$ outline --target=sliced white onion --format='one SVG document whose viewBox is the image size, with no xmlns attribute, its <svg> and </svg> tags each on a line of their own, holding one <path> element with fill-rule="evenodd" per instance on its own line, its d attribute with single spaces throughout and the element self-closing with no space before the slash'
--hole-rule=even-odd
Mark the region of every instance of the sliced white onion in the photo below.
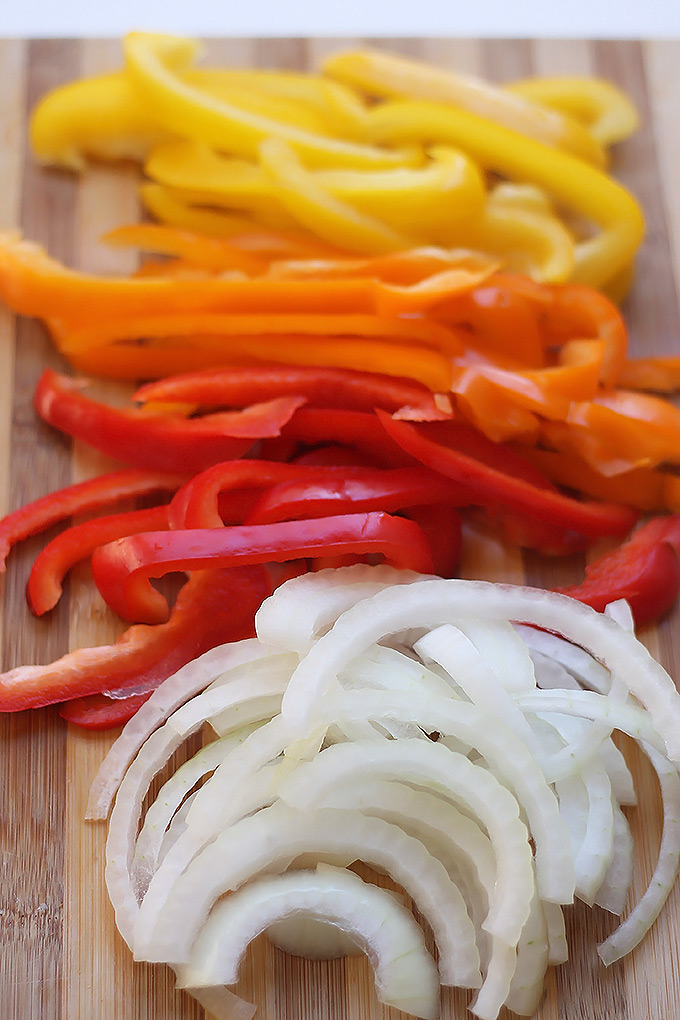
<svg viewBox="0 0 680 1020">
<path fill-rule="evenodd" d="M 371 566 L 356 564 L 339 571 L 331 569 L 305 574 L 289 580 L 264 601 L 255 617 L 256 631 L 260 640 L 273 648 L 289 650 L 304 656 L 318 638 L 325 634 L 341 615 L 359 602 L 388 587 L 421 581 L 425 575 L 394 568 L 387 565 Z"/>
<path fill-rule="evenodd" d="M 514 733 L 527 747 L 542 768 L 544 751 L 525 716 L 514 702 L 486 658 L 461 629 L 451 624 L 446 624 L 430 631 L 414 645 L 414 650 L 427 662 L 429 658 L 444 668 L 473 704 L 492 718 L 497 719 Z"/>
<path fill-rule="evenodd" d="M 475 748 L 492 768 L 498 771 L 510 786 L 525 812 L 536 847 L 536 861 L 539 890 L 543 897 L 558 902 L 571 902 L 574 886 L 573 863 L 569 852 L 567 834 L 560 816 L 556 798 L 537 764 L 523 743 L 499 722 L 489 727 L 487 717 L 471 704 L 430 696 L 414 700 L 399 692 L 349 691 L 341 694 L 336 700 L 329 698 L 328 703 L 335 718 L 350 714 L 375 719 L 389 716 L 416 721 L 426 732 L 437 730 L 445 736 L 452 736 Z M 437 754 L 435 744 L 431 753 Z"/>
<path fill-rule="evenodd" d="M 483 656 L 499 682 L 510 692 L 518 693 L 525 690 L 532 690 L 536 684 L 533 664 L 526 645 L 509 621 L 499 620 L 490 622 L 482 618 L 464 618 L 457 621 L 457 625 Z"/>
<path fill-rule="evenodd" d="M 603 694 L 608 693 L 611 682 L 611 675 L 608 669 L 587 650 L 570 640 L 566 640 L 557 634 L 531 626 L 516 624 L 515 628 L 532 653 L 537 652 L 563 667 L 577 682 L 576 687 L 583 686 Z"/>
<path fill-rule="evenodd" d="M 178 708 L 205 688 L 212 680 L 231 669 L 270 655 L 270 650 L 255 638 L 215 647 L 184 666 L 163 682 L 129 721 L 105 758 L 91 786 L 86 811 L 86 819 L 102 820 L 108 817 L 116 792 L 128 767 L 148 737 Z"/>
<path fill-rule="evenodd" d="M 439 1013 L 439 977 L 435 963 L 425 946 L 423 934 L 412 914 L 387 891 L 366 883 L 349 871 L 327 867 L 315 872 L 290 872 L 280 876 L 259 878 L 219 901 L 212 911 L 195 942 L 189 962 L 180 971 L 178 986 L 187 988 L 237 983 L 241 958 L 251 940 L 278 919 L 303 914 L 332 922 L 347 932 L 362 945 L 373 967 L 377 996 L 382 1003 L 429 1020 L 435 1020 Z"/>
<path fill-rule="evenodd" d="M 384 589 L 347 610 L 327 633 L 316 642 L 294 672 L 282 703 L 282 714 L 305 729 L 314 717 L 317 704 L 337 683 L 337 676 L 350 660 L 386 635 L 421 626 L 429 628 L 471 615 L 529 623 L 558 631 L 569 640 L 585 648 L 613 674 L 619 674 L 628 689 L 649 711 L 653 725 L 664 741 L 670 758 L 680 761 L 680 700 L 670 676 L 637 639 L 602 614 L 566 596 L 534 589 L 453 579 L 417 581 Z"/>
<path fill-rule="evenodd" d="M 657 773 L 661 790 L 664 815 L 662 836 L 658 859 L 653 875 L 645 892 L 621 925 L 598 948 L 598 953 L 604 964 L 608 966 L 630 952 L 637 946 L 657 918 L 676 880 L 680 866 L 680 777 L 675 766 L 653 748 L 643 743 L 643 748 Z"/>
<path fill-rule="evenodd" d="M 331 960 L 351 956 L 361 955 L 362 950 L 348 934 L 336 925 L 310 916 L 292 916 L 273 923 L 267 930 L 267 939 L 279 949 L 289 954 L 312 960 Z"/>
<path fill-rule="evenodd" d="M 107 847 L 107 882 L 121 932 L 139 958 L 183 968 L 183 982 L 222 1020 L 249 1020 L 253 1008 L 218 985 L 236 977 L 238 960 L 252 935 L 264 928 L 294 951 L 309 924 L 321 956 L 347 951 L 348 938 L 337 926 L 373 934 L 385 961 L 395 961 L 394 945 L 368 909 L 354 927 L 346 921 L 362 887 L 383 917 L 392 916 L 394 898 L 350 875 L 347 887 L 330 889 L 327 864 L 344 870 L 357 859 L 384 871 L 410 895 L 430 926 L 439 950 L 442 982 L 479 989 L 470 1009 L 482 1020 L 494 1020 L 503 1005 L 526 1014 L 536 1009 L 546 965 L 567 959 L 563 910 L 574 894 L 620 915 L 632 881 L 632 837 L 620 805 L 636 803 L 632 775 L 610 735 L 617 728 L 639 741 L 659 775 L 665 823 L 658 862 L 648 889 L 617 931 L 598 950 L 607 964 L 631 950 L 657 916 L 676 877 L 680 860 L 680 777 L 669 755 L 680 754 L 680 700 L 669 677 L 634 637 L 628 605 L 614 605 L 601 615 L 562 596 L 506 585 L 436 579 L 383 567 L 359 566 L 309 575 L 284 583 L 258 613 L 258 639 L 213 650 L 159 688 L 123 733 L 101 772 L 91 799 L 93 816 L 105 817 L 114 787 L 119 786 Z M 391 969 L 387 1002 L 404 1010 L 433 1017 L 436 974 L 417 992 L 419 967 Z M 172 774 L 139 823 L 150 782 L 187 738 L 207 721 L 218 737 Z M 345 920 L 329 911 L 333 896 L 341 894 Z M 223 966 L 214 969 L 205 949 L 221 954 Z M 407 911 L 404 922 L 413 936 L 415 922 Z M 318 869 L 301 881 L 300 868 Z"/>
<path fill-rule="evenodd" d="M 325 809 L 314 812 L 300 812 L 279 801 L 227 828 L 195 858 L 176 882 L 160 910 L 148 918 L 147 898 L 141 903 L 133 948 L 137 959 L 185 964 L 190 959 L 192 947 L 212 907 L 223 893 L 236 889 L 263 871 L 283 871 L 301 853 L 345 855 L 349 862 L 359 859 L 388 874 L 407 891 L 430 924 L 438 947 L 441 978 L 444 983 L 477 988 L 481 983 L 474 929 L 458 891 L 439 861 L 432 857 L 420 842 L 393 825 L 355 812 Z M 143 920 L 150 937 L 138 938 Z"/>
<path fill-rule="evenodd" d="M 622 914 L 627 901 L 633 878 L 633 837 L 627 820 L 617 803 L 613 801 L 614 836 L 613 841 L 614 853 L 607 871 L 594 899 L 595 904 L 618 916 Z"/>
<path fill-rule="evenodd" d="M 492 845 L 487 835 L 476 821 L 442 798 L 431 794 L 422 789 L 415 789 L 398 782 L 371 779 L 366 775 L 361 783 L 329 789 L 324 797 L 324 804 L 330 807 L 357 810 L 397 825 L 408 834 L 420 840 L 434 857 L 440 860 L 453 880 L 460 888 L 471 916 L 479 933 L 483 935 L 482 925 L 488 913 L 496 882 L 496 861 Z M 486 939 L 485 934 L 479 946 L 480 954 L 484 960 Z"/>
<path fill-rule="evenodd" d="M 307 811 L 325 805 L 327 795 L 335 789 L 349 784 L 361 782 L 363 777 L 391 779 L 427 787 L 460 803 L 473 812 L 488 832 L 496 858 L 497 877 L 484 927 L 490 933 L 499 935 L 510 945 L 516 945 L 527 917 L 533 890 L 533 869 L 526 828 L 520 819 L 517 802 L 488 771 L 472 764 L 469 760 L 438 743 L 429 745 L 420 741 L 405 740 L 338 744 L 324 750 L 310 762 L 302 764 L 282 785 L 279 792 L 282 801 Z"/>
<path fill-rule="evenodd" d="M 106 875 L 107 888 L 116 914 L 116 922 L 124 939 L 130 939 L 132 926 L 137 910 L 138 897 L 132 882 L 130 869 L 143 801 L 153 778 L 182 743 L 202 726 L 205 720 L 199 702 L 211 712 L 228 707 L 239 710 L 234 719 L 234 728 L 271 717 L 280 702 L 281 678 L 274 673 L 273 677 L 264 676 L 254 690 L 251 682 L 243 684 L 236 680 L 198 696 L 168 719 L 164 725 L 151 734 L 145 745 L 145 754 L 137 757 L 129 767 L 119 788 L 111 817 L 106 853 L 107 858 Z"/>
</svg>

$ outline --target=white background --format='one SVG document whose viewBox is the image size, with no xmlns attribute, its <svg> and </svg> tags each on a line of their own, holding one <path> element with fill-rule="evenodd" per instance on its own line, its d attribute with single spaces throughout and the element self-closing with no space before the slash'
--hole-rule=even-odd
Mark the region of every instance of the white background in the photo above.
<svg viewBox="0 0 680 1020">
<path fill-rule="evenodd" d="M 477 0 L 60 0 L 0 0 L 0 36 L 29 37 L 71 36 L 119 36 L 131 29 L 170 31 L 188 35 L 249 36 L 407 36 L 560 37 L 635 38 L 680 37 L 680 0 Z"/>
</svg>

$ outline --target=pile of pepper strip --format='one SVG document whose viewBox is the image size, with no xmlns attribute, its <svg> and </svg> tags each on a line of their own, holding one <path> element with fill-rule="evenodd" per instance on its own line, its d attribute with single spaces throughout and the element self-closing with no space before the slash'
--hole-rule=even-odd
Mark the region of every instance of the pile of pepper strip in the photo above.
<svg viewBox="0 0 680 1020">
<path fill-rule="evenodd" d="M 472 512 L 525 546 L 555 553 L 571 553 L 606 535 L 620 540 L 630 532 L 638 513 L 628 505 L 576 499 L 564 493 L 514 448 L 490 440 L 442 407 L 442 401 L 419 382 L 343 369 L 259 365 L 174 377 L 145 385 L 135 395 L 136 406 L 121 410 L 98 403 L 70 378 L 46 370 L 36 388 L 35 409 L 47 423 L 127 463 L 130 467 L 71 487 L 6 516 L 0 524 L 0 543 L 5 557 L 15 543 L 83 511 L 102 513 L 128 497 L 167 493 L 173 498 L 153 508 L 102 515 L 69 527 L 46 545 L 33 564 L 27 587 L 28 603 L 38 616 L 50 611 L 60 598 L 64 576 L 74 563 L 90 558 L 95 583 L 109 606 L 132 625 L 114 645 L 72 652 L 51 665 L 19 667 L 0 676 L 0 710 L 15 711 L 60 702 L 62 715 L 81 726 L 100 728 L 125 722 L 169 673 L 215 644 L 251 634 L 255 609 L 283 576 L 378 555 L 400 568 L 451 576 L 455 573 L 461 542 L 460 514 Z M 668 608 L 680 588 L 680 524 L 666 516 L 637 532 L 628 544 L 596 565 L 583 587 L 569 592 L 593 604 L 627 596 L 641 621 Z M 178 570 L 189 575 L 173 608 L 149 580 Z M 187 404 L 198 408 L 195 417 L 185 417 Z"/>
</svg>

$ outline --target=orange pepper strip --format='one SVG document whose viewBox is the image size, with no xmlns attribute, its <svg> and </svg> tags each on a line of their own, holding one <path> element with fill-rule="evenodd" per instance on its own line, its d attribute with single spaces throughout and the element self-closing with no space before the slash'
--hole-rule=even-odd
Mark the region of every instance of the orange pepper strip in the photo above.
<svg viewBox="0 0 680 1020">
<path fill-rule="evenodd" d="M 546 364 L 545 344 L 541 324 L 542 317 L 551 300 L 549 289 L 521 277 L 503 273 L 497 273 L 470 292 L 458 296 L 437 306 L 431 316 L 448 325 L 468 328 L 470 345 L 496 360 L 507 359 L 509 352 L 518 366 L 540 368 Z"/>
<path fill-rule="evenodd" d="M 71 363 L 79 372 L 94 373 L 120 379 L 158 378 L 173 373 L 234 363 L 275 362 L 286 364 L 339 367 L 409 378 L 425 385 L 433 392 L 447 393 L 451 385 L 451 367 L 449 359 L 435 351 L 398 343 L 366 341 L 355 337 L 327 337 L 284 334 L 280 335 L 230 336 L 193 336 L 169 339 L 163 346 L 124 344 L 114 344 L 107 347 L 85 347 L 66 355 Z"/>
<path fill-rule="evenodd" d="M 576 284 L 554 285 L 550 288 L 553 298 L 545 324 L 548 343 L 553 342 L 560 344 L 567 340 L 583 338 L 598 338 L 604 340 L 606 344 L 601 366 L 600 381 L 606 387 L 617 386 L 626 359 L 627 337 L 626 327 L 620 311 L 605 295 L 587 286 Z"/>
<path fill-rule="evenodd" d="M 521 446 L 521 452 L 554 482 L 593 498 L 608 502 L 628 504 L 644 511 L 653 512 L 664 508 L 664 494 L 667 476 L 662 472 L 644 468 L 634 469 L 615 476 L 605 477 L 576 455 L 561 452 Z"/>
<path fill-rule="evenodd" d="M 124 316 L 200 312 L 258 313 L 263 312 L 349 313 L 372 314 L 375 304 L 374 284 L 370 279 L 319 281 L 314 280 L 294 281 L 271 279 L 223 279 L 207 276 L 202 279 L 181 281 L 151 278 L 100 278 L 68 269 L 37 246 L 6 234 L 0 237 L 0 298 L 15 311 L 21 314 L 86 321 L 111 315 Z"/>
<path fill-rule="evenodd" d="M 492 440 L 498 442 L 521 438 L 523 442 L 532 443 L 537 440 L 539 432 L 538 420 L 535 414 L 518 405 L 501 390 L 482 375 L 464 367 L 453 365 L 452 389 L 455 395 L 456 407 L 463 418 L 472 424 Z"/>
<path fill-rule="evenodd" d="M 225 241 L 158 224 L 139 223 L 121 226 L 105 234 L 101 240 L 114 247 L 135 247 L 150 253 L 177 256 L 189 264 L 210 272 L 220 272 L 236 269 L 250 276 L 264 273 L 268 266 L 267 260 L 242 250 Z"/>
<path fill-rule="evenodd" d="M 658 463 L 665 461 L 676 464 L 680 462 L 680 411 L 672 403 L 651 395 L 620 390 L 601 394 L 593 402 L 572 405 L 568 420 L 574 424 L 588 426 L 603 439 L 616 444 L 616 448 L 647 463 Z"/>
<path fill-rule="evenodd" d="M 251 345 L 257 343 L 259 338 L 295 334 L 320 337 L 359 337 L 387 339 L 395 344 L 403 342 L 410 347 L 413 341 L 438 350 L 442 348 L 450 354 L 457 353 L 462 349 L 460 337 L 454 331 L 422 317 L 391 319 L 368 314 L 226 314 L 198 312 L 194 314 L 143 314 L 126 317 L 99 318 L 83 324 L 81 320 L 48 319 L 47 323 L 60 351 L 68 357 L 89 347 L 101 347 L 117 341 L 144 338 L 197 337 L 200 344 L 210 335 L 222 344 L 228 357 L 228 346 L 238 338 L 249 337 Z M 175 287 L 179 281 L 169 280 Z"/>
<path fill-rule="evenodd" d="M 496 267 L 491 263 L 480 268 L 453 267 L 434 274 L 420 281 L 409 284 L 399 284 L 383 282 L 376 283 L 377 313 L 389 316 L 426 311 L 457 294 L 469 293 L 491 275 Z"/>
<path fill-rule="evenodd" d="M 670 393 L 680 389 L 680 356 L 658 356 L 660 357 L 629 359 L 625 361 L 619 380 L 619 385 L 625 388 L 635 390 L 645 390 L 666 393 Z"/>
<path fill-rule="evenodd" d="M 662 424 L 649 422 L 604 405 L 597 400 L 572 403 L 566 422 L 543 422 L 542 427 L 543 439 L 549 447 L 578 454 L 595 470 L 606 476 L 616 475 L 641 467 L 651 468 L 663 463 L 680 463 L 680 435 Z"/>
<path fill-rule="evenodd" d="M 456 266 L 462 265 L 472 270 L 482 270 L 488 267 L 492 270 L 494 265 L 487 257 L 472 253 L 428 246 L 423 248 L 414 248 L 371 258 L 295 259 L 273 261 L 270 266 L 270 275 L 284 276 L 288 278 L 302 278 L 313 276 L 318 279 L 340 277 L 370 276 L 393 284 L 408 285 L 419 282 L 434 274 Z"/>
</svg>

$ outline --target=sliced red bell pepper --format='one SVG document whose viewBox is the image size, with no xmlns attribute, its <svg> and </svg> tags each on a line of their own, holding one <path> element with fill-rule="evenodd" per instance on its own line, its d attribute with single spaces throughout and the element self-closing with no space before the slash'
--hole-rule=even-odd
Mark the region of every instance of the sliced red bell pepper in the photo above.
<svg viewBox="0 0 680 1020">
<path fill-rule="evenodd" d="M 454 506 L 446 503 L 433 503 L 411 506 L 403 510 L 403 515 L 416 522 L 422 529 L 428 541 L 433 557 L 434 572 L 441 577 L 452 578 L 456 576 L 462 547 L 462 524 L 460 515 Z"/>
<path fill-rule="evenodd" d="M 112 698 L 104 694 L 94 694 L 63 703 L 59 710 L 60 717 L 82 728 L 93 730 L 104 730 L 124 725 L 150 697 L 153 691 L 149 691 L 142 694 L 131 695 L 124 698 Z"/>
<path fill-rule="evenodd" d="M 161 577 L 171 571 L 194 570 L 239 564 L 279 562 L 313 556 L 318 553 L 329 555 L 349 553 L 378 553 L 395 566 L 426 573 L 432 572 L 431 554 L 423 532 L 415 522 L 378 512 L 263 525 L 146 533 L 117 540 L 96 550 L 92 558 L 93 578 L 106 603 L 125 619 L 154 623 L 167 619 L 168 609 L 166 600 L 150 583 L 149 579 Z"/>
<path fill-rule="evenodd" d="M 241 459 L 216 464 L 198 474 L 178 490 L 169 507 L 169 522 L 172 529 L 223 527 L 223 509 L 220 505 L 231 491 L 253 488 L 261 489 L 288 480 L 316 473 L 316 469 L 273 461 Z"/>
<path fill-rule="evenodd" d="M 131 626 L 114 644 L 74 651 L 48 665 L 18 667 L 0 675 L 0 711 L 18 711 L 99 693 L 130 691 L 137 694 L 153 689 L 178 668 L 215 645 L 252 634 L 254 614 L 261 603 L 271 592 L 271 584 L 264 568 L 244 565 L 230 569 L 203 570 L 194 574 L 179 592 L 174 608 L 166 623 L 151 627 L 143 625 Z"/>
<path fill-rule="evenodd" d="M 12 546 L 23 539 L 46 530 L 55 524 L 81 512 L 89 512 L 117 504 L 127 498 L 164 492 L 174 492 L 187 479 L 185 475 L 131 468 L 105 474 L 65 488 L 35 501 L 5 516 L 0 522 L 0 571 L 4 571 L 6 558 Z"/>
<path fill-rule="evenodd" d="M 45 546 L 34 562 L 27 583 L 26 594 L 29 605 L 33 613 L 39 616 L 52 609 L 60 599 L 63 590 L 62 583 L 65 575 L 74 564 L 90 556 L 97 547 L 119 538 L 145 531 L 158 530 L 168 526 L 168 506 L 156 507 L 96 518 L 68 528 Z"/>
<path fill-rule="evenodd" d="M 242 407 L 283 395 L 298 394 L 305 397 L 312 406 L 362 411 L 371 411 L 377 406 L 413 420 L 440 420 L 452 416 L 449 397 L 443 394 L 434 395 L 424 386 L 412 380 L 373 373 L 340 368 L 285 365 L 273 365 L 224 367 L 174 376 L 146 384 L 137 390 L 133 397 L 137 402 L 170 401 L 186 402 L 205 408 Z"/>
<path fill-rule="evenodd" d="M 556 590 L 602 611 L 608 603 L 623 598 L 629 602 L 637 626 L 643 626 L 658 619 L 672 607 L 680 591 L 680 515 L 652 519 L 635 531 L 625 543 L 591 563 L 585 568 L 585 580 L 581 583 Z"/>
<path fill-rule="evenodd" d="M 297 410 L 291 419 L 282 429 L 282 437 L 296 440 L 308 446 L 324 445 L 328 443 L 336 443 L 356 449 L 370 457 L 376 465 L 394 467 L 411 465 L 415 462 L 386 433 L 373 413 L 329 408 L 314 408 L 304 407 Z"/>
<path fill-rule="evenodd" d="M 155 416 L 138 409 L 118 409 L 98 402 L 80 392 L 80 383 L 47 369 L 39 380 L 34 400 L 37 413 L 48 423 L 116 459 L 138 467 L 192 473 L 224 459 L 240 456 L 247 451 L 255 439 L 279 434 L 281 427 L 304 401 L 301 397 L 284 397 L 240 411 L 225 412 L 196 419 L 187 419 L 178 415 Z"/>
<path fill-rule="evenodd" d="M 286 520 L 319 517 L 334 513 L 354 513 L 380 509 L 388 513 L 427 503 L 445 503 L 453 507 L 468 504 L 467 491 L 452 481 L 417 465 L 411 468 L 382 469 L 364 468 L 309 468 L 297 478 L 275 484 L 263 494 L 247 520 L 247 524 L 263 524 Z"/>
<path fill-rule="evenodd" d="M 591 538 L 607 535 L 619 536 L 627 534 L 637 519 L 637 513 L 630 508 L 616 504 L 577 501 L 557 491 L 546 478 L 539 485 L 535 479 L 543 478 L 538 470 L 514 452 L 454 423 L 414 424 L 395 420 L 378 409 L 376 413 L 387 432 L 405 451 L 425 465 L 467 487 L 471 502 L 495 512 L 501 511 L 529 521 L 537 520 L 551 529 L 563 529 L 566 534 L 574 533 Z M 530 539 L 531 528 L 529 524 L 527 530 Z"/>
<path fill-rule="evenodd" d="M 337 443 L 332 443 L 307 450 L 292 457 L 292 461 L 297 464 L 313 466 L 341 466 L 368 467 L 375 466 L 371 458 L 357 450 Z"/>
</svg>

